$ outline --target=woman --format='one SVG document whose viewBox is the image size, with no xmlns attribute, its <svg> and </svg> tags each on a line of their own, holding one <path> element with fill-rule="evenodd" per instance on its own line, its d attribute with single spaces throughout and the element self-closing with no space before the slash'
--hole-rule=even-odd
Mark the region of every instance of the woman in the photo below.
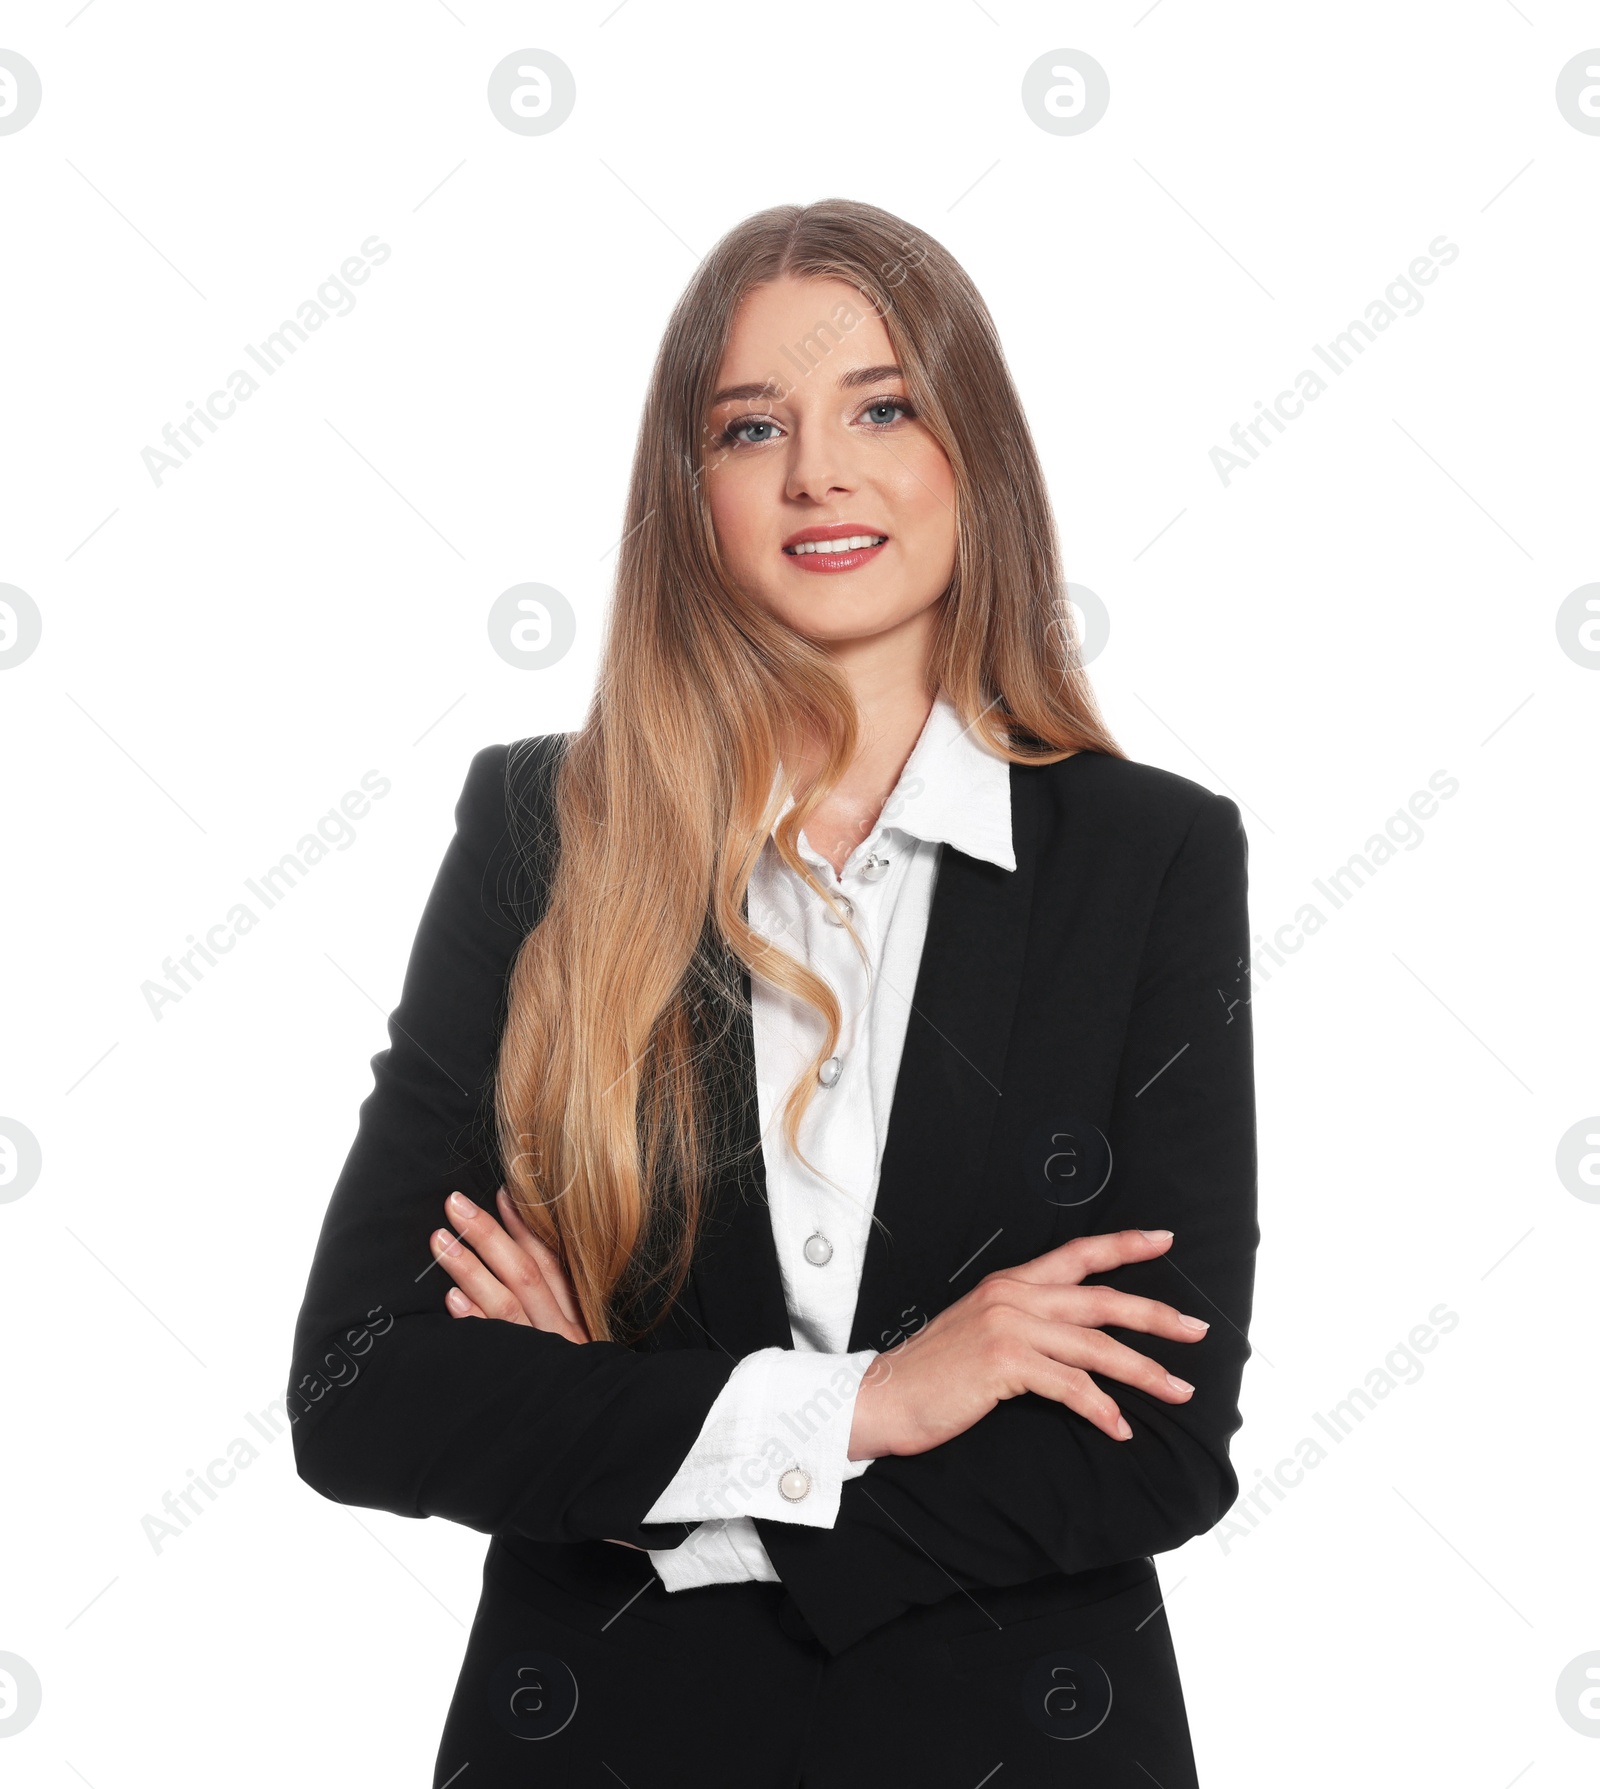
<svg viewBox="0 0 1600 1789">
<path fill-rule="evenodd" d="M 297 1467 L 326 1496 L 490 1533 L 482 1597 L 436 1763 L 435 1784 L 610 1783 L 828 1789 L 911 1780 L 1195 1784 L 1183 1699 L 1151 1555 L 1207 1530 L 1228 1507 L 1257 1230 L 1244 832 L 1234 802 L 1121 754 L 1099 717 L 1068 625 L 1046 486 L 988 312 L 958 264 L 922 231 L 876 208 L 838 200 L 756 214 L 704 260 L 668 325 L 644 408 L 604 661 L 584 729 L 478 753 L 319 1245 L 295 1342 Z"/>
</svg>

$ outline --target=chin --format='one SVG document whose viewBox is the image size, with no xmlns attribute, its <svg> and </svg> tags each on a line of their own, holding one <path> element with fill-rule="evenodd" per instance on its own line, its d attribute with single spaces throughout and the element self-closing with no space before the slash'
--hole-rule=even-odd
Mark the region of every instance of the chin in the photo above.
<svg viewBox="0 0 1600 1789">
<path fill-rule="evenodd" d="M 773 611 L 782 622 L 793 630 L 821 644 L 868 638 L 891 630 L 906 619 L 906 615 L 897 609 L 879 609 L 877 605 L 866 606 L 841 597 L 829 603 L 796 607 L 789 605 L 774 606 Z"/>
</svg>

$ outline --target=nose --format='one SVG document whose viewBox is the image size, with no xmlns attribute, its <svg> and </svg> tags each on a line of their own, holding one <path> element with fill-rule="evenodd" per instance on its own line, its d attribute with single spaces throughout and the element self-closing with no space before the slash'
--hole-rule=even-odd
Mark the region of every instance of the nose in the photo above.
<svg viewBox="0 0 1600 1789">
<path fill-rule="evenodd" d="M 799 422 L 792 435 L 786 471 L 786 497 L 792 501 L 808 500 L 820 503 L 853 492 L 857 483 L 847 432 L 814 420 Z"/>
</svg>

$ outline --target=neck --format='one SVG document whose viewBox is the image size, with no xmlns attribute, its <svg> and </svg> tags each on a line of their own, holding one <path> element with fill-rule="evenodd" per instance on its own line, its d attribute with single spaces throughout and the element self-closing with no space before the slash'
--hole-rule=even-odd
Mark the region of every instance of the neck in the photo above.
<svg viewBox="0 0 1600 1789">
<path fill-rule="evenodd" d="M 871 638 L 830 643 L 829 651 L 855 698 L 858 721 L 857 749 L 853 760 L 827 797 L 809 836 L 838 867 L 851 846 L 870 833 L 901 774 L 934 705 L 928 686 L 930 651 L 936 614 L 932 607 L 911 618 L 903 627 Z M 814 740 L 800 754 L 796 769 L 797 793 L 808 790 L 819 766 L 820 752 Z"/>
</svg>

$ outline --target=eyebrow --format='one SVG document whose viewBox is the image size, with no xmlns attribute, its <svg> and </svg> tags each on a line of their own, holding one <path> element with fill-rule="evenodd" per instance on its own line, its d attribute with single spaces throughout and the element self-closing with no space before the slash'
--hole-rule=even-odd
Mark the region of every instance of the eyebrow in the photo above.
<svg viewBox="0 0 1600 1789">
<path fill-rule="evenodd" d="M 724 402 L 769 399 L 780 399 L 790 387 L 780 387 L 769 380 L 724 388 L 716 393 L 711 401 L 712 408 Z M 904 376 L 901 367 L 891 363 L 854 369 L 841 375 L 838 384 L 843 389 L 852 389 Z"/>
</svg>

